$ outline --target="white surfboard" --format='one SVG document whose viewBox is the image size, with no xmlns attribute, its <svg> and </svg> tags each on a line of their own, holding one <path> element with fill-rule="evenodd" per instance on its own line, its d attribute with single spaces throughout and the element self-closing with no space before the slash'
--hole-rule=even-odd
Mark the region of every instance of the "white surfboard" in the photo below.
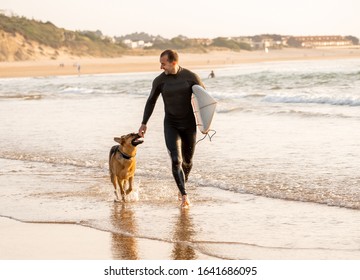
<svg viewBox="0 0 360 280">
<path fill-rule="evenodd" d="M 207 134 L 209 132 L 211 124 L 215 111 L 217 102 L 214 98 L 210 96 L 208 92 L 202 87 L 198 85 L 194 85 L 192 88 L 193 92 L 192 99 L 193 110 L 196 118 L 197 125 L 199 129 L 203 134 Z"/>
</svg>

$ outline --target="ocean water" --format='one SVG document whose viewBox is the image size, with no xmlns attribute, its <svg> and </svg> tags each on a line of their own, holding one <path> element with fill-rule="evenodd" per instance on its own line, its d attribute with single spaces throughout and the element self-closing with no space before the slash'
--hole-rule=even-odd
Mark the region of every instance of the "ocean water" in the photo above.
<svg viewBox="0 0 360 280">
<path fill-rule="evenodd" d="M 360 173 L 360 60 L 323 60 L 319 61 L 297 61 L 245 64 L 215 70 L 216 79 L 207 79 L 209 69 L 195 71 L 202 77 L 207 89 L 217 99 L 218 104 L 212 127 L 217 132 L 211 139 L 207 138 L 197 143 L 193 168 L 187 188 L 193 205 L 189 211 L 179 211 L 176 186 L 172 177 L 170 164 L 163 137 L 163 105 L 160 97 L 149 124 L 144 144 L 138 147 L 135 181 L 137 191 L 126 204 L 116 204 L 108 173 L 108 153 L 114 142 L 113 137 L 137 131 L 142 119 L 143 109 L 153 80 L 159 73 L 143 73 L 0 79 L 0 215 L 29 222 L 75 223 L 113 233 L 114 258 L 132 259 L 141 258 L 139 247 L 142 240 L 155 240 L 175 245 L 171 259 L 193 259 L 207 257 L 224 259 L 259 258 L 360 258 Z M 197 139 L 203 138 L 199 131 Z"/>
</svg>

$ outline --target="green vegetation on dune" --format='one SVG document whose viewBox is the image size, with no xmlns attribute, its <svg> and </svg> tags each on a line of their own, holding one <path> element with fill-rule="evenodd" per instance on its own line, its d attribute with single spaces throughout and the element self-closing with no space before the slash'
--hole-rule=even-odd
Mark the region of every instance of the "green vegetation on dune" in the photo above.
<svg viewBox="0 0 360 280">
<path fill-rule="evenodd" d="M 23 36 L 27 40 L 35 41 L 41 44 L 49 46 L 55 48 L 59 48 L 64 40 L 64 36 L 65 30 L 57 28 L 56 26 L 49 22 L 44 23 L 42 22 L 27 19 L 23 17 L 7 17 L 4 15 L 0 14 L 0 27 L 4 32 L 10 33 L 14 35 L 17 33 Z"/>
<path fill-rule="evenodd" d="M 75 31 L 71 31 L 56 27 L 55 25 L 50 22 L 45 23 L 40 21 L 27 19 L 28 18 L 14 16 L 10 17 L 0 14 L 0 30 L 13 35 L 14 37 L 18 34 L 22 36 L 30 45 L 33 42 L 50 47 L 56 50 L 60 48 L 67 48 L 70 54 L 82 56 L 113 57 L 122 55 L 126 49 L 125 45 L 113 43 L 109 38 L 102 36 L 101 32 L 93 32 L 89 31 L 85 32 Z"/>
</svg>

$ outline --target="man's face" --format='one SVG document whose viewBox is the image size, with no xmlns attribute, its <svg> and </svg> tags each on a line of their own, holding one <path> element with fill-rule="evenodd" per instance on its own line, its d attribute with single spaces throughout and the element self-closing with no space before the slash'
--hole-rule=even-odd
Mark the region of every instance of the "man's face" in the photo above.
<svg viewBox="0 0 360 280">
<path fill-rule="evenodd" d="M 168 61 L 168 57 L 169 56 L 165 55 L 161 57 L 160 56 L 160 61 L 161 67 L 159 68 L 163 69 L 166 75 L 169 74 L 175 74 L 175 62 L 170 62 Z"/>
</svg>

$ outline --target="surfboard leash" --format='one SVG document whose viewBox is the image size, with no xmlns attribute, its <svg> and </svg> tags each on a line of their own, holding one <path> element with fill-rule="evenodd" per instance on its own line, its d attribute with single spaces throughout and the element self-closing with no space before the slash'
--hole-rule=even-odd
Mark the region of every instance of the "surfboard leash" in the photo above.
<svg viewBox="0 0 360 280">
<path fill-rule="evenodd" d="M 216 130 L 210 129 L 212 130 L 209 130 L 209 132 L 206 133 L 203 138 L 199 139 L 196 143 L 197 145 L 200 141 L 204 140 L 208 135 L 210 142 L 211 142 L 213 136 L 217 133 Z M 209 133 L 211 131 L 212 132 L 213 132 L 211 136 Z"/>
</svg>

